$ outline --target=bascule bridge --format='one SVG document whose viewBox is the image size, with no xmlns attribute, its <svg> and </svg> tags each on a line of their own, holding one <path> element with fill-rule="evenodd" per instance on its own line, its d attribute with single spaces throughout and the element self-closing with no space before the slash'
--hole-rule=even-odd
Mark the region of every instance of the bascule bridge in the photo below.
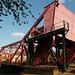
<svg viewBox="0 0 75 75">
<path fill-rule="evenodd" d="M 50 53 L 53 57 L 58 67 L 59 68 L 63 68 L 65 70 L 67 66 L 67 62 L 68 64 L 75 56 L 75 14 L 74 14 L 61 4 L 59 1 L 55 0 L 55 1 L 51 3 L 45 7 L 44 6 L 44 11 L 38 19 L 34 24 L 23 38 L 23 39 L 17 42 L 1 47 L 1 52 L 0 50 L 1 56 L 1 60 L 0 58 L 1 63 L 3 63 L 2 59 L 3 53 L 5 56 L 7 62 L 8 60 L 8 63 L 13 64 L 21 64 L 23 65 L 24 57 L 25 55 L 26 57 L 25 65 L 32 66 L 34 66 L 42 64 L 47 58 Z M 42 26 L 43 27 L 37 28 L 38 24 L 42 21 L 43 18 L 44 20 L 44 25 Z M 14 61 L 13 63 L 13 60 L 16 55 L 18 51 L 19 53 L 17 57 Z M 56 54 L 53 50 L 53 47 L 57 48 L 56 49 Z M 62 49 L 62 53 L 60 56 L 60 49 Z M 18 59 L 20 58 L 20 62 L 18 63 Z M 7 51 L 9 52 L 7 57 Z M 37 47 L 36 45 L 37 43 Z M 13 54 L 12 52 L 13 50 Z"/>
</svg>

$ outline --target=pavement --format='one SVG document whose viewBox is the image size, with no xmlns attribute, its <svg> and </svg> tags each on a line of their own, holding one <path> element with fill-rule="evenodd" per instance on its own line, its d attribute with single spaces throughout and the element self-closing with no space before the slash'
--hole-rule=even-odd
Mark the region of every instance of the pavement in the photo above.
<svg viewBox="0 0 75 75">
<path fill-rule="evenodd" d="M 60 72 L 59 70 L 58 75 L 75 75 L 75 68 L 68 68 L 70 69 L 66 70 L 67 71 L 62 74 L 61 70 Z"/>
</svg>

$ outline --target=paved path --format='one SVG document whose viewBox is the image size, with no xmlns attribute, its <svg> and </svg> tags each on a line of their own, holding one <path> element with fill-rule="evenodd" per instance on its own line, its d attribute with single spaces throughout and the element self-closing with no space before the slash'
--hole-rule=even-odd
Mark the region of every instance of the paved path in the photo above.
<svg viewBox="0 0 75 75">
<path fill-rule="evenodd" d="M 60 72 L 58 75 L 75 75 L 75 73 L 66 72 L 63 74 Z"/>
<path fill-rule="evenodd" d="M 59 72 L 58 75 L 75 75 L 75 68 L 69 68 L 67 71 L 62 74 L 62 72 Z"/>
</svg>

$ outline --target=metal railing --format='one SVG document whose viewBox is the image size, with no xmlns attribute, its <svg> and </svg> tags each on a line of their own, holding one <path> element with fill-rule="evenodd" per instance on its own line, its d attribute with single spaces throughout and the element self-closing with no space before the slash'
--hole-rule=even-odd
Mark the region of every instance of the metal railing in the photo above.
<svg viewBox="0 0 75 75">
<path fill-rule="evenodd" d="M 67 21 L 63 20 L 63 21 L 58 22 L 52 25 L 47 25 L 49 26 L 44 27 L 44 32 L 41 34 L 45 33 L 57 30 L 57 29 L 64 28 L 65 29 L 65 33 L 66 35 L 69 30 L 69 23 Z M 35 33 L 32 33 L 32 34 L 31 38 L 35 37 L 33 35 Z M 39 38 L 39 36 L 40 34 L 38 29 L 38 34 L 37 34 Z M 28 37 L 27 40 L 29 39 Z"/>
<path fill-rule="evenodd" d="M 61 28 L 65 28 L 65 32 L 68 32 L 69 30 L 69 23 L 67 21 L 63 20 L 64 21 L 61 21 L 52 25 L 46 26 L 45 29 L 45 33 L 52 31 L 54 31 Z"/>
</svg>

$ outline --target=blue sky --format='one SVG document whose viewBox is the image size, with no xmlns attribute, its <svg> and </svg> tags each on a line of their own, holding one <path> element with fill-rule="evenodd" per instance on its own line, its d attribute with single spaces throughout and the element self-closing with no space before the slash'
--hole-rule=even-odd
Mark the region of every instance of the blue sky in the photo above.
<svg viewBox="0 0 75 75">
<path fill-rule="evenodd" d="M 29 15 L 27 19 L 29 23 L 25 25 L 19 26 L 16 22 L 14 26 L 12 25 L 12 21 L 14 21 L 12 14 L 10 17 L 10 15 L 7 17 L 3 17 L 5 16 L 0 17 L 0 19 L 4 19 L 2 20 L 4 21 L 0 22 L 0 26 L 2 26 L 2 28 L 0 30 L 0 47 L 11 43 L 16 42 L 22 39 L 25 34 L 27 33 L 30 28 L 35 22 L 36 20 L 31 17 L 31 15 Z M 43 8 L 47 5 L 54 1 L 55 0 L 25 0 L 27 3 L 32 4 L 32 8 L 31 6 L 30 9 L 36 18 L 39 19 L 37 18 L 41 15 L 40 14 L 38 14 L 43 12 Z M 75 14 L 75 0 L 60 0 L 61 3 L 67 8 Z M 24 20 L 22 17 L 20 18 Z"/>
</svg>

